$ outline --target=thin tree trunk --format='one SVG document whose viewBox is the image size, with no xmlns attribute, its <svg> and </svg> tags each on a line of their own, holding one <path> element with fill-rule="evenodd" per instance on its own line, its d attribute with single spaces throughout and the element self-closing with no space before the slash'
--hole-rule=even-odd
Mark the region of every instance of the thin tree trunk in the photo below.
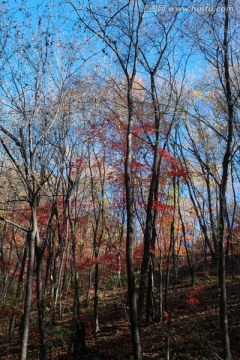
<svg viewBox="0 0 240 360">
<path fill-rule="evenodd" d="M 98 302 L 99 298 L 98 294 L 99 280 L 99 265 L 97 262 L 95 265 L 94 283 L 94 331 L 96 334 L 99 330 L 99 313 Z"/>
<path fill-rule="evenodd" d="M 191 279 L 191 286 L 194 286 L 195 284 L 195 272 L 193 266 L 192 267 L 190 256 L 188 247 L 186 239 L 186 232 L 185 225 L 183 220 L 181 210 L 179 205 L 179 214 L 182 227 L 182 231 L 184 243 L 184 245 L 186 253 L 188 265 L 190 273 Z"/>
<path fill-rule="evenodd" d="M 160 249 L 159 262 L 159 289 L 158 306 L 158 318 L 159 322 L 162 322 L 163 312 L 163 280 L 162 263 L 162 252 Z"/>
<path fill-rule="evenodd" d="M 85 327 L 83 323 L 80 318 L 80 313 L 79 290 L 79 280 L 77 264 L 76 253 L 76 240 L 75 229 L 74 224 L 71 218 L 70 208 L 68 203 L 68 218 L 70 226 L 71 231 L 72 249 L 73 275 L 74 297 L 73 310 L 72 327 L 73 333 L 71 341 L 69 345 L 70 353 L 73 344 L 73 354 L 76 359 L 81 359 L 86 351 L 85 334 Z"/>
<path fill-rule="evenodd" d="M 22 289 L 23 279 L 25 268 L 28 251 L 30 238 L 29 233 L 27 233 L 27 239 L 24 245 L 24 250 L 22 262 L 18 282 L 16 294 L 16 299 L 20 297 L 21 295 Z M 11 320 L 10 322 L 9 331 L 9 343 L 12 339 L 15 325 L 16 316 L 14 315 Z"/>
<path fill-rule="evenodd" d="M 169 270 L 170 262 L 171 248 L 171 244 L 170 242 L 169 251 L 168 249 L 167 265 L 165 278 L 165 282 L 164 297 L 164 308 L 166 312 L 168 309 L 168 294 L 169 280 L 170 268 Z"/>
<path fill-rule="evenodd" d="M 224 246 L 225 228 L 225 221 L 227 209 L 226 200 L 226 194 L 230 159 L 232 151 L 231 150 L 233 135 L 233 116 L 234 118 L 233 103 L 231 89 L 231 84 L 229 68 L 229 63 L 228 44 L 229 40 L 228 36 L 229 26 L 229 12 L 225 10 L 224 37 L 223 45 L 224 53 L 224 63 L 225 89 L 228 113 L 228 124 L 227 145 L 222 164 L 222 176 L 220 189 L 218 235 L 218 270 L 220 294 L 219 301 L 219 306 L 220 326 L 222 334 L 222 342 L 224 353 L 224 360 L 231 360 L 230 342 L 229 339 L 228 327 L 227 304 L 227 300 L 225 276 L 225 250 Z M 228 0 L 225 0 L 225 9 L 228 9 Z"/>
<path fill-rule="evenodd" d="M 154 297 L 154 257 L 152 253 L 150 256 L 150 260 L 148 278 L 147 296 L 146 311 L 146 323 L 148 324 L 156 318 L 155 300 Z"/>
<path fill-rule="evenodd" d="M 41 360 L 45 360 L 46 358 L 46 339 L 45 318 L 45 308 L 43 295 L 43 291 L 42 270 L 42 254 L 43 256 L 42 250 L 37 248 L 37 254 L 38 252 L 37 259 L 37 296 L 38 316 L 38 325 L 40 337 L 40 348 L 39 359 Z"/>
<path fill-rule="evenodd" d="M 25 300 L 23 319 L 23 329 L 21 341 L 20 358 L 22 360 L 27 360 L 27 349 L 29 332 L 30 320 L 30 315 L 32 300 L 33 281 L 34 273 L 34 267 L 35 247 L 35 243 L 37 231 L 37 199 L 35 199 L 32 208 L 32 229 L 30 237 L 29 252 L 29 260 L 28 265 L 27 282 Z"/>
</svg>

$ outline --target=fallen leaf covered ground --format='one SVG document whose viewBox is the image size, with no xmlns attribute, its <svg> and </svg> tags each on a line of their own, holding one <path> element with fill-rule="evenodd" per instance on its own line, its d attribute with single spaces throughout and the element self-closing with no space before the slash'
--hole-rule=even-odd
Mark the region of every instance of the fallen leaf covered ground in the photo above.
<svg viewBox="0 0 240 360">
<path fill-rule="evenodd" d="M 174 290 L 173 302 L 170 313 L 164 312 L 163 323 L 155 322 L 148 325 L 144 324 L 141 331 L 143 359 L 166 359 L 167 343 L 167 333 L 169 333 L 170 359 L 175 360 L 216 360 L 222 357 L 219 325 L 218 320 L 218 289 L 216 277 L 199 277 L 194 287 L 189 286 L 189 279 L 181 279 L 177 284 Z M 133 360 L 129 325 L 128 310 L 125 289 L 117 289 L 110 291 L 100 291 L 100 331 L 94 336 L 92 322 L 92 305 L 90 301 L 89 307 L 81 309 L 82 318 L 86 325 L 86 337 L 88 350 L 83 359 L 88 360 Z M 68 330 L 70 326 L 71 310 L 67 305 L 64 314 L 53 324 L 47 322 L 48 359 L 73 359 L 67 354 L 68 346 Z M 240 277 L 232 278 L 228 277 L 227 282 L 229 321 L 229 330 L 233 360 L 240 359 L 240 303 L 239 293 Z M 2 318 L 0 341 L 0 359 L 18 359 L 19 349 L 19 333 L 16 327 L 13 340 L 8 344 L 7 327 L 3 326 L 8 314 L 7 305 L 1 308 L 6 316 Z M 38 359 L 38 336 L 36 320 L 33 316 L 29 340 L 28 355 L 29 360 Z M 170 299 L 172 294 L 173 288 L 170 288 Z M 171 323 L 168 322 L 171 315 Z M 19 312 L 15 311 L 16 317 Z"/>
</svg>

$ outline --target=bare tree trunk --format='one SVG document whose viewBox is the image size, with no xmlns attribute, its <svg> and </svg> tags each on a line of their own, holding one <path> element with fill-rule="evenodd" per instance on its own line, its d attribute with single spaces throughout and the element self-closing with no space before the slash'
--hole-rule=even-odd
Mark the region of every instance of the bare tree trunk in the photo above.
<svg viewBox="0 0 240 360">
<path fill-rule="evenodd" d="M 73 334 L 69 346 L 70 353 L 73 345 L 73 354 L 76 359 L 81 359 L 86 351 L 85 334 L 85 327 L 83 323 L 80 318 L 80 313 L 79 290 L 79 278 L 77 265 L 76 252 L 76 239 L 74 223 L 71 218 L 70 209 L 69 202 L 68 205 L 68 218 L 71 230 L 72 250 L 73 275 L 74 297 L 73 309 L 72 328 Z"/>
<path fill-rule="evenodd" d="M 171 241 L 170 244 L 168 252 L 167 261 L 167 265 L 165 279 L 164 297 L 164 308 L 166 312 L 168 309 L 168 292 L 169 284 L 170 264 L 171 247 Z"/>
<path fill-rule="evenodd" d="M 219 301 L 219 306 L 220 326 L 222 334 L 222 343 L 224 351 L 224 360 L 231 360 L 230 342 L 229 339 L 228 327 L 227 304 L 227 300 L 225 276 L 225 250 L 224 246 L 225 228 L 225 220 L 227 211 L 226 198 L 227 183 L 228 179 L 229 165 L 231 159 L 233 132 L 233 119 L 234 117 L 233 102 L 231 90 L 231 82 L 229 68 L 229 53 L 228 55 L 229 38 L 228 34 L 229 30 L 229 12 L 225 10 L 224 37 L 223 45 L 224 55 L 224 67 L 225 87 L 225 91 L 227 103 L 228 117 L 228 127 L 226 151 L 223 158 L 222 167 L 222 176 L 220 188 L 219 211 L 218 236 L 218 270 L 220 294 Z M 228 9 L 228 0 L 225 0 L 225 9 Z"/>
<path fill-rule="evenodd" d="M 40 348 L 39 359 L 41 360 L 45 360 L 46 358 L 46 339 L 45 318 L 45 308 L 43 295 L 43 291 L 42 270 L 42 256 L 43 254 L 41 249 L 37 249 L 37 271 L 36 269 L 37 275 L 37 296 L 38 316 L 38 324 L 40 339 Z"/>
<path fill-rule="evenodd" d="M 201 212 L 200 205 L 196 198 L 195 194 L 195 190 L 193 185 L 189 178 L 186 182 L 189 191 L 189 195 L 195 211 L 202 233 L 204 237 L 205 244 L 206 244 L 210 252 L 213 263 L 216 263 L 216 253 L 213 249 L 212 245 L 207 232 L 207 229 L 204 217 Z M 192 192 L 193 190 L 193 194 Z"/>
<path fill-rule="evenodd" d="M 30 237 L 28 232 L 26 241 L 24 245 L 24 251 L 21 266 L 18 282 L 16 294 L 16 298 L 18 298 L 21 296 L 23 281 L 24 272 L 26 264 L 27 255 L 28 253 L 29 243 Z M 9 341 L 13 340 L 12 339 L 15 325 L 16 316 L 14 315 L 11 320 L 10 322 L 9 331 Z"/>
<path fill-rule="evenodd" d="M 176 246 L 175 232 L 175 228 L 176 206 L 176 180 L 174 176 L 173 181 L 173 200 L 174 204 L 173 217 L 171 225 L 170 238 L 170 240 L 172 244 L 172 249 L 173 267 L 173 282 L 175 286 L 177 279 L 177 270 L 178 272 L 177 265 L 177 261 Z"/>
<path fill-rule="evenodd" d="M 35 247 L 36 235 L 38 230 L 37 221 L 37 200 L 35 197 L 32 207 L 32 229 L 30 237 L 29 252 L 29 260 L 28 265 L 27 282 L 25 300 L 23 319 L 23 323 L 22 327 L 23 329 L 21 341 L 20 360 L 27 360 L 27 350 L 28 340 L 30 321 L 30 315 L 32 300 L 32 293 L 33 285 L 34 269 Z"/>
<path fill-rule="evenodd" d="M 159 262 L 159 288 L 158 305 L 158 318 L 159 322 L 162 322 L 163 312 L 163 279 L 162 262 L 162 252 L 160 249 Z"/>
<path fill-rule="evenodd" d="M 133 254 L 134 232 L 134 212 L 133 205 L 134 203 L 132 187 L 132 176 L 131 172 L 132 154 L 132 138 L 133 116 L 132 89 L 132 85 L 133 79 L 130 79 L 128 86 L 128 119 L 127 142 L 127 149 L 125 163 L 125 177 L 126 197 L 127 219 L 127 228 L 126 251 L 127 268 L 128 284 L 128 294 L 130 314 L 131 333 L 133 348 L 134 356 L 134 360 L 142 360 L 140 337 L 139 330 L 138 316 L 137 311 L 137 298 L 135 278 L 133 262 Z"/>
<path fill-rule="evenodd" d="M 195 284 L 195 270 L 192 265 L 191 262 L 189 251 L 186 239 L 186 232 L 185 225 L 183 220 L 181 211 L 180 206 L 181 205 L 177 205 L 179 206 L 179 214 L 182 227 L 182 231 L 184 243 L 187 259 L 189 269 L 191 278 L 191 286 L 194 286 Z"/>
<path fill-rule="evenodd" d="M 94 283 L 94 331 L 96 334 L 99 330 L 99 311 L 98 302 L 99 298 L 98 294 L 99 280 L 99 265 L 97 262 L 95 265 Z"/>
<path fill-rule="evenodd" d="M 141 265 L 140 278 L 139 292 L 138 301 L 138 316 L 139 324 L 141 324 L 144 304 L 144 300 L 146 287 L 149 268 L 150 252 L 151 243 L 153 236 L 153 204 L 156 186 L 158 176 L 159 164 L 159 153 L 160 131 L 160 118 L 159 107 L 155 83 L 155 74 L 157 70 L 158 66 L 156 64 L 155 71 L 151 72 L 151 93 L 154 111 L 155 117 L 155 129 L 156 135 L 154 149 L 154 157 L 152 167 L 152 173 L 150 186 L 149 190 L 147 207 L 146 220 L 146 224 L 144 234 L 144 252 Z M 153 291 L 149 289 L 150 292 Z"/>
<path fill-rule="evenodd" d="M 152 253 L 150 256 L 150 260 L 148 278 L 147 296 L 146 309 L 146 323 L 148 324 L 156 318 L 155 298 L 154 297 L 154 257 Z"/>
</svg>

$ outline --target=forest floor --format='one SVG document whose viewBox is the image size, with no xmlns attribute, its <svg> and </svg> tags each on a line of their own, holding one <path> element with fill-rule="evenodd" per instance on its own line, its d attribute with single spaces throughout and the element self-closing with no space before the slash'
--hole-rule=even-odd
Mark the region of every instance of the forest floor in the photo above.
<svg viewBox="0 0 240 360">
<path fill-rule="evenodd" d="M 167 335 L 169 331 L 170 360 L 213 360 L 222 359 L 220 335 L 218 316 L 218 287 L 216 277 L 210 276 L 206 277 L 198 277 L 195 287 L 189 287 L 189 279 L 184 279 L 178 282 L 174 290 L 172 318 L 171 324 L 169 324 L 169 314 L 164 313 L 163 323 L 154 323 L 142 327 L 141 332 L 143 359 L 166 359 L 167 343 Z M 81 309 L 82 320 L 86 323 L 86 334 L 87 352 L 83 359 L 90 360 L 133 360 L 125 289 L 116 289 L 112 291 L 100 291 L 99 315 L 100 331 L 94 336 L 92 326 L 92 306 Z M 233 278 L 227 277 L 227 284 L 229 321 L 229 330 L 233 360 L 240 359 L 240 276 Z M 48 359 L 72 359 L 66 356 L 68 346 L 68 333 L 71 309 L 67 307 L 61 319 L 52 324 L 47 326 Z M 7 335 L 1 325 L 0 330 L 0 359 L 18 359 L 19 349 L 19 335 L 16 328 L 14 339 L 8 344 L 6 340 Z M 38 340 L 37 329 L 34 319 L 33 321 L 29 339 L 28 360 L 38 359 L 38 351 L 36 347 Z M 6 310 L 1 316 L 7 314 Z"/>
</svg>

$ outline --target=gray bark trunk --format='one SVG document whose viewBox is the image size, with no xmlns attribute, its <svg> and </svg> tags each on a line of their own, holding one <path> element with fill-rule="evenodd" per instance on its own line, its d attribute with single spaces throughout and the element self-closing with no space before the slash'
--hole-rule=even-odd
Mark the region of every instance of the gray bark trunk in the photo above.
<svg viewBox="0 0 240 360">
<path fill-rule="evenodd" d="M 129 110 L 128 119 L 127 144 L 127 149 L 125 163 L 125 177 L 126 197 L 127 219 L 127 228 L 126 251 L 127 268 L 128 284 L 128 294 L 130 314 L 131 334 L 134 356 L 134 360 L 142 360 L 140 339 L 138 319 L 137 312 L 137 299 L 133 259 L 134 228 L 134 214 L 133 205 L 134 203 L 133 198 L 131 173 L 132 153 L 132 138 L 133 116 L 132 89 L 132 85 L 129 84 L 128 95 L 128 112 Z"/>
<path fill-rule="evenodd" d="M 29 252 L 29 260 L 28 265 L 27 282 L 25 300 L 23 320 L 23 331 L 21 341 L 20 360 L 27 360 L 27 349 L 29 332 L 30 320 L 30 315 L 32 300 L 33 279 L 34 275 L 34 267 L 35 247 L 35 243 L 37 231 L 37 202 L 35 198 L 32 208 L 32 229 L 30 237 Z"/>
</svg>

